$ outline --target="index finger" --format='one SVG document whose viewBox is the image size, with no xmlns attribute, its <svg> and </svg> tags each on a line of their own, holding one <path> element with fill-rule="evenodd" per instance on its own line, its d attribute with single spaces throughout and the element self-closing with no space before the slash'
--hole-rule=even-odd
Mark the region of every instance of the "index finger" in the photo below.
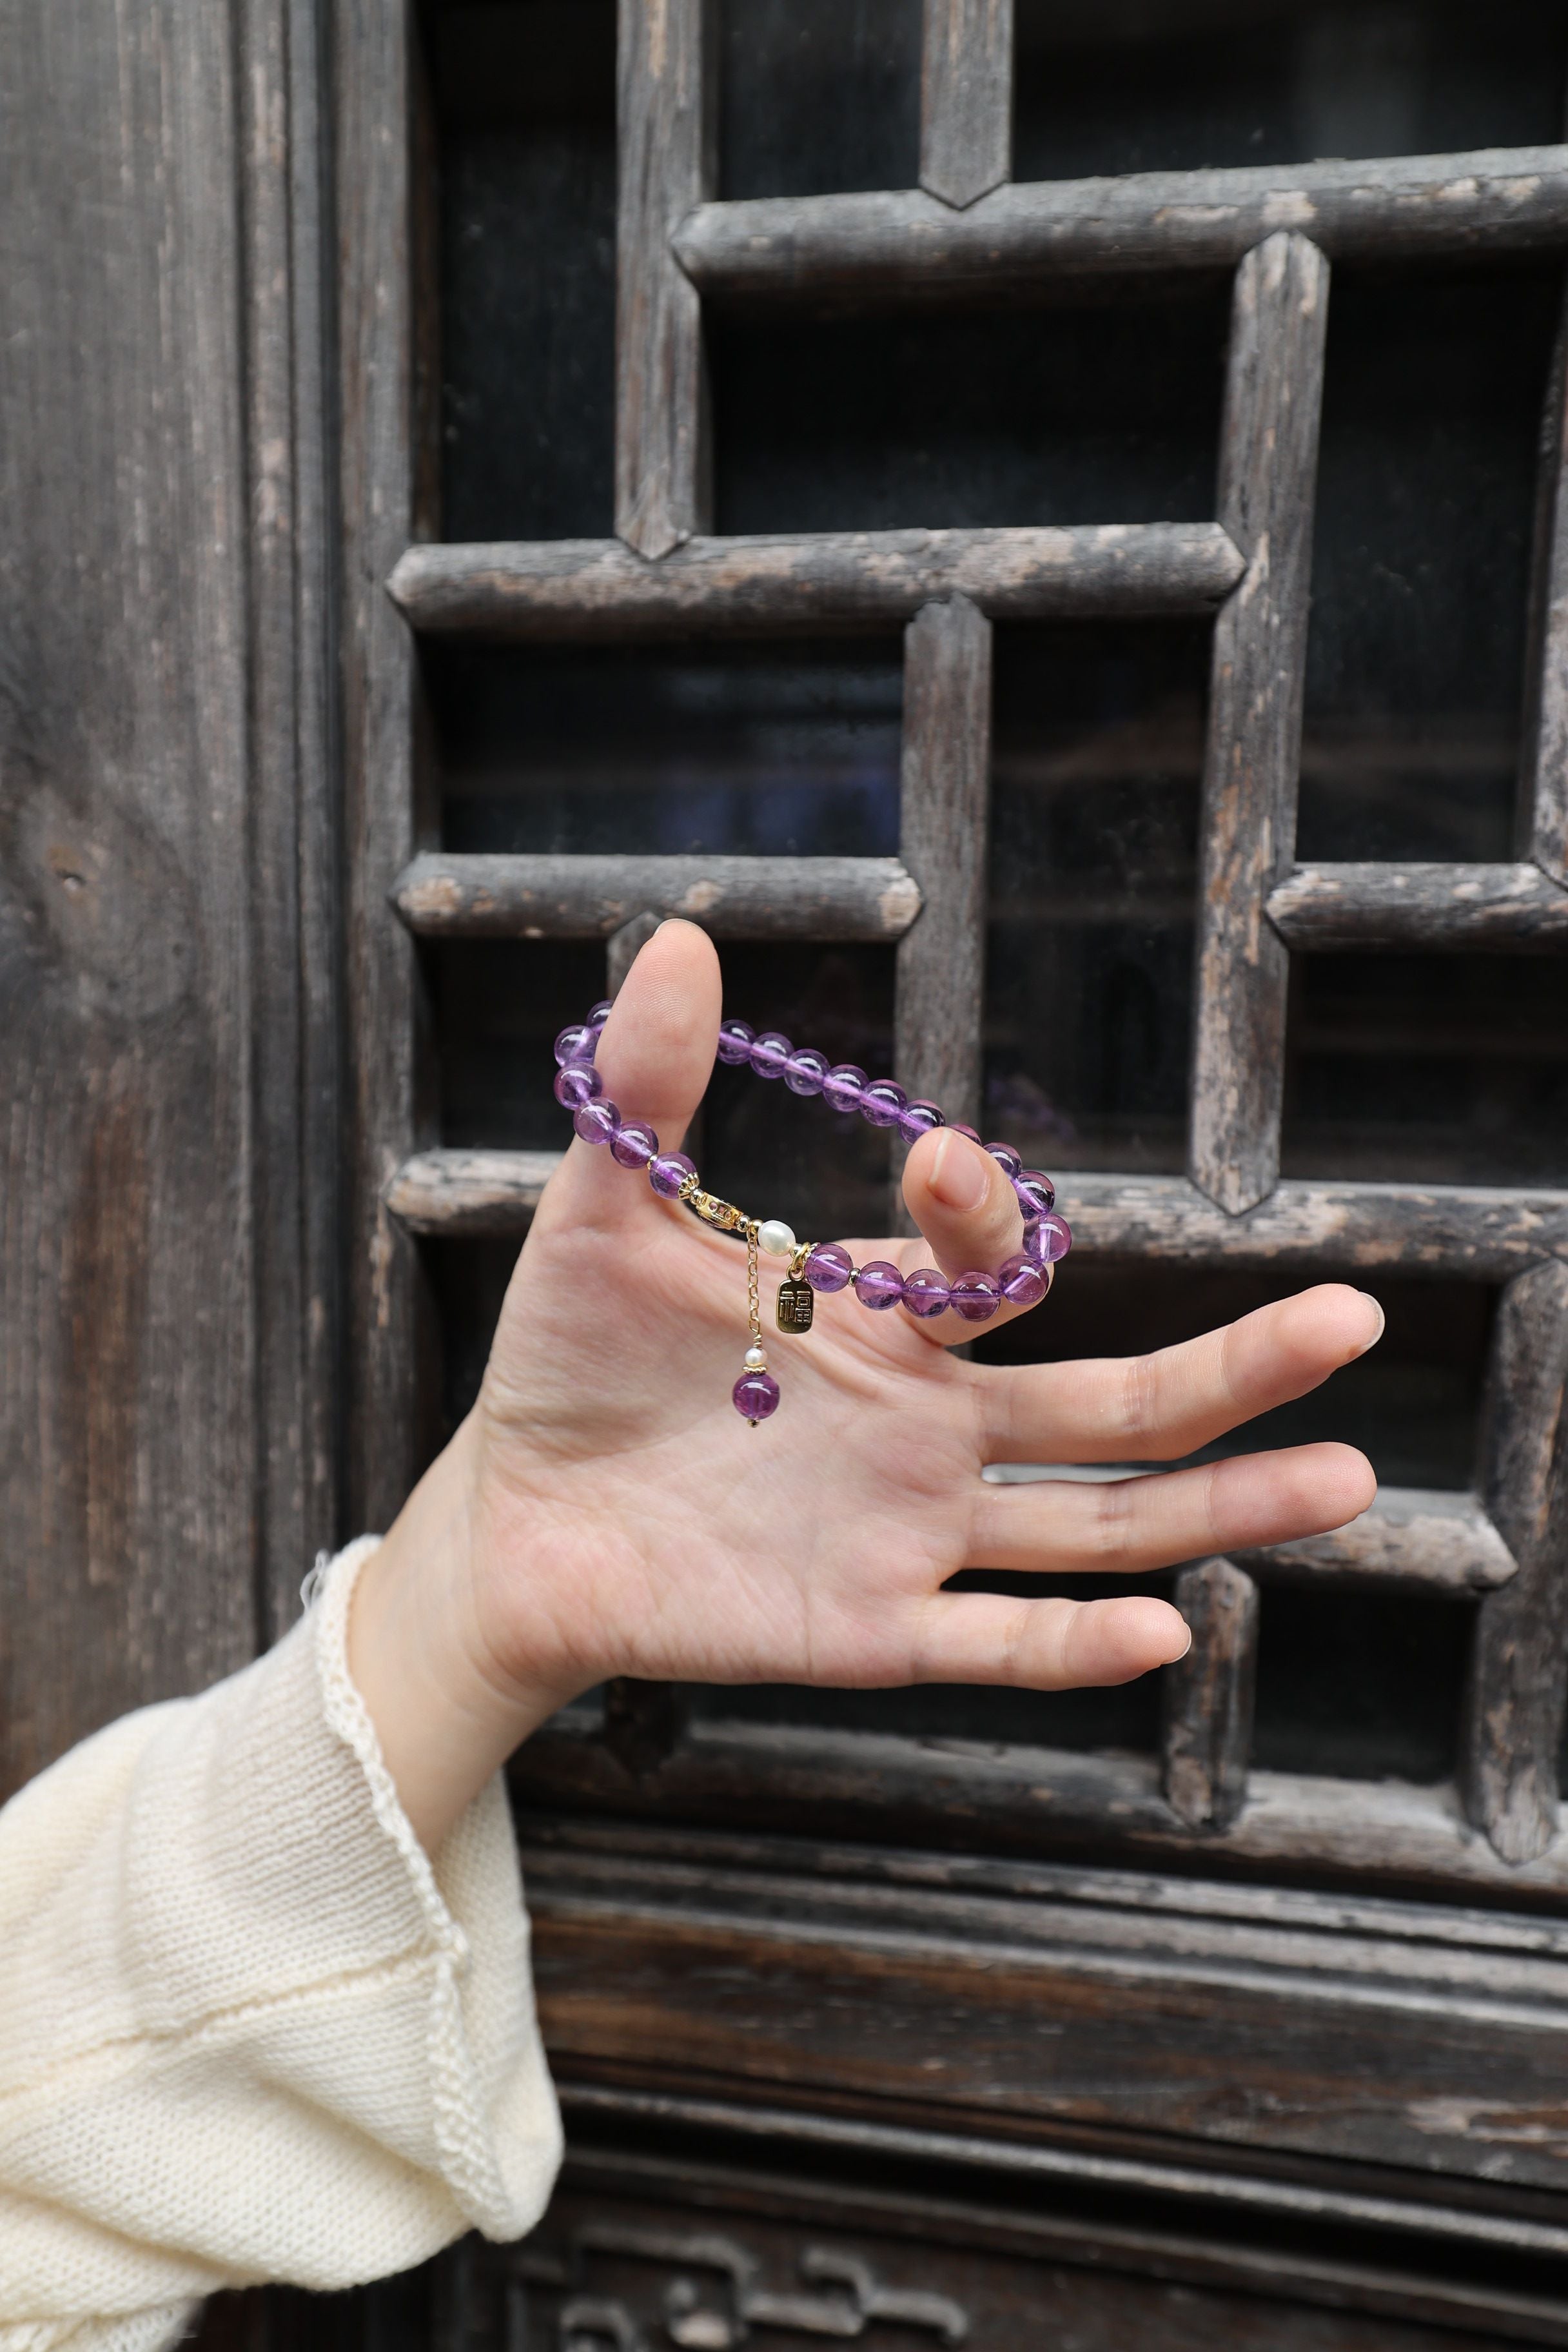
<svg viewBox="0 0 1568 2352">
<path fill-rule="evenodd" d="M 1180 1459 L 1262 1412 L 1308 1393 L 1374 1345 L 1384 1328 L 1383 1310 L 1373 1297 L 1346 1285 L 1329 1283 L 1258 1309 L 1230 1325 L 1150 1355 L 1012 1368 L 981 1368 L 976 1374 L 987 1460 L 1093 1464 Z"/>
</svg>

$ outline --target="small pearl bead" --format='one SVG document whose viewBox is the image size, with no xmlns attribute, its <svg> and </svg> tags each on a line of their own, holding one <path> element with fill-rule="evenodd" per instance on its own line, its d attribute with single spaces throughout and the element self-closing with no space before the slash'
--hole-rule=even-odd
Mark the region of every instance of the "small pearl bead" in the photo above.
<svg viewBox="0 0 1568 2352">
<path fill-rule="evenodd" d="M 792 1229 L 784 1221 L 770 1219 L 760 1223 L 757 1238 L 759 1249 L 766 1255 L 785 1258 L 792 1256 L 796 1247 L 796 1238 Z"/>
<path fill-rule="evenodd" d="M 766 1353 L 760 1346 L 752 1345 L 746 1349 L 743 1360 L 745 1370 L 766 1370 Z"/>
</svg>

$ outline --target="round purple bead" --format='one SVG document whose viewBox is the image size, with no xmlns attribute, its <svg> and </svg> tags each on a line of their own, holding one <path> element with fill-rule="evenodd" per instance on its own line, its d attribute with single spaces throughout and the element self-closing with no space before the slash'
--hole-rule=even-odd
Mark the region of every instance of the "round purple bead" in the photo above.
<svg viewBox="0 0 1568 2352">
<path fill-rule="evenodd" d="M 1003 1298 L 1013 1305 L 1027 1307 L 1037 1305 L 1046 1295 L 1050 1286 L 1049 1276 L 1045 1267 L 1026 1255 L 1019 1254 L 1009 1257 L 998 1270 L 997 1279 Z"/>
<path fill-rule="evenodd" d="M 981 1139 L 977 1131 L 973 1127 L 963 1122 L 949 1122 L 951 1131 L 958 1134 L 977 1144 L 981 1144 Z"/>
<path fill-rule="evenodd" d="M 791 1041 L 780 1033 L 769 1032 L 757 1036 L 750 1049 L 749 1057 L 751 1067 L 758 1076 L 766 1079 L 775 1079 L 782 1076 L 793 1052 Z"/>
<path fill-rule="evenodd" d="M 905 1277 L 903 1304 L 911 1314 L 921 1319 L 927 1319 L 942 1314 L 949 1306 L 950 1289 L 946 1277 L 935 1267 L 922 1265 Z"/>
<path fill-rule="evenodd" d="M 942 1126 L 945 1120 L 939 1107 L 929 1100 L 917 1099 L 908 1103 L 899 1117 L 897 1123 L 901 1139 L 911 1145 L 922 1135 Z"/>
<path fill-rule="evenodd" d="M 620 1127 L 620 1117 L 617 1106 L 606 1100 L 597 1099 L 582 1104 L 574 1114 L 574 1126 L 578 1136 L 590 1144 L 601 1145 L 611 1141 Z"/>
<path fill-rule="evenodd" d="M 645 1169 L 658 1151 L 658 1139 L 653 1129 L 644 1122 L 629 1121 L 623 1124 L 611 1139 L 611 1153 L 617 1164 L 630 1170 Z"/>
<path fill-rule="evenodd" d="M 603 1092 L 603 1082 L 597 1070 L 588 1061 L 565 1064 L 558 1070 L 553 1082 L 553 1091 L 556 1098 L 563 1106 L 574 1110 L 583 1105 L 595 1099 Z"/>
<path fill-rule="evenodd" d="M 950 1287 L 950 1306 L 965 1321 L 978 1322 L 986 1320 L 995 1314 L 1001 1302 L 1000 1288 L 996 1278 L 984 1272 L 973 1271 L 956 1277 Z"/>
<path fill-rule="evenodd" d="M 904 1293 L 903 1278 L 897 1268 L 884 1261 L 874 1261 L 855 1273 L 853 1279 L 857 1295 L 862 1305 L 878 1311 L 888 1309 L 901 1302 Z"/>
<path fill-rule="evenodd" d="M 1040 1216 L 1054 1207 L 1056 1196 L 1054 1184 L 1048 1176 L 1037 1170 L 1024 1169 L 1014 1177 L 1014 1186 L 1026 1219 L 1030 1220 Z"/>
<path fill-rule="evenodd" d="M 684 1182 L 697 1174 L 695 1164 L 684 1152 L 658 1152 L 648 1163 L 648 1178 L 653 1190 L 663 1198 L 674 1198 L 678 1196 Z"/>
<path fill-rule="evenodd" d="M 750 1024 L 742 1020 L 731 1018 L 721 1022 L 718 1043 L 718 1058 L 728 1066 L 736 1066 L 748 1064 L 755 1033 Z"/>
<path fill-rule="evenodd" d="M 847 1250 L 837 1243 L 818 1243 L 810 1249 L 804 1263 L 805 1277 L 815 1291 L 836 1294 L 849 1284 L 853 1268 L 851 1256 Z"/>
<path fill-rule="evenodd" d="M 776 1409 L 781 1399 L 778 1382 L 766 1371 L 748 1370 L 736 1381 L 732 1390 L 732 1401 L 738 1412 L 753 1423 L 767 1419 Z"/>
<path fill-rule="evenodd" d="M 859 1107 L 868 1122 L 879 1129 L 896 1126 L 907 1107 L 908 1099 L 905 1090 L 894 1081 L 886 1079 L 874 1082 L 865 1088 Z"/>
<path fill-rule="evenodd" d="M 1059 1213 L 1052 1211 L 1026 1225 L 1024 1239 L 1024 1254 L 1039 1263 L 1053 1265 L 1066 1257 L 1072 1244 L 1070 1228 Z"/>
<path fill-rule="evenodd" d="M 586 1024 L 573 1024 L 563 1030 L 554 1041 L 554 1057 L 557 1064 L 563 1066 L 574 1062 L 592 1059 L 597 1044 L 597 1031 Z"/>
<path fill-rule="evenodd" d="M 984 1149 L 1012 1179 L 1016 1179 L 1022 1171 L 1021 1156 L 1010 1146 L 1005 1143 L 993 1141 L 985 1144 Z"/>
<path fill-rule="evenodd" d="M 823 1081 L 822 1097 L 835 1112 L 850 1113 L 858 1108 L 868 1084 L 866 1073 L 857 1066 L 846 1064 L 831 1067 Z"/>
<path fill-rule="evenodd" d="M 784 1075 L 787 1087 L 797 1096 L 811 1097 L 821 1093 L 828 1067 L 826 1056 L 815 1049 L 802 1048 L 792 1053 L 785 1066 Z"/>
<path fill-rule="evenodd" d="M 603 1000 L 595 1005 L 587 1017 L 587 1024 L 596 1031 L 602 1029 L 613 1008 L 612 1000 Z"/>
</svg>

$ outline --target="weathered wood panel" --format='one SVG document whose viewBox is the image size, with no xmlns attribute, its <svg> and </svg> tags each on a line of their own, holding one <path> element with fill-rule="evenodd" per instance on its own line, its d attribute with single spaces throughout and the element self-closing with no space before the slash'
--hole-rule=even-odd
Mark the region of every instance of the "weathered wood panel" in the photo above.
<svg viewBox="0 0 1568 2352">
<path fill-rule="evenodd" d="M 890 941 L 902 938 L 921 910 L 921 891 L 899 858 L 744 856 L 741 856 L 463 855 L 426 853 L 410 863 L 393 886 L 392 901 L 404 923 L 416 934 L 433 937 L 611 938 L 640 915 L 682 916 L 721 939 Z"/>
<path fill-rule="evenodd" d="M 710 456 L 700 296 L 669 251 L 670 232 L 715 184 L 710 0 L 619 0 L 617 38 L 618 198 L 616 262 L 616 514 L 619 535 L 640 554 L 655 560 L 706 525 Z"/>
<path fill-rule="evenodd" d="M 906 630 L 900 796 L 900 850 L 923 901 L 919 919 L 900 940 L 896 960 L 895 1063 L 910 1096 L 939 1101 L 949 1119 L 975 1123 L 979 1117 L 991 746 L 992 625 L 967 598 L 956 597 L 924 607 Z"/>
<path fill-rule="evenodd" d="M 1011 171 L 1014 0 L 924 0 L 922 18 L 921 185 L 950 206 L 964 208 L 1007 179 Z"/>
<path fill-rule="evenodd" d="M 1479 1499 L 1467 1493 L 1383 1486 L 1371 1508 L 1346 1528 L 1318 1537 L 1261 1549 L 1234 1551 L 1234 1560 L 1265 1580 L 1384 1584 L 1460 1597 L 1497 1589 L 1517 1574 L 1519 1565 Z"/>
<path fill-rule="evenodd" d="M 1328 263 L 1305 236 L 1279 232 L 1247 256 L 1237 271 L 1233 305 L 1218 493 L 1221 521 L 1247 558 L 1249 571 L 1219 615 L 1215 633 L 1204 781 L 1189 1165 L 1194 1182 L 1233 1215 L 1266 1198 L 1278 1181 L 1289 957 L 1281 937 L 1262 919 L 1265 901 L 1293 856 L 1315 486 L 1328 302 Z"/>
<path fill-rule="evenodd" d="M 1192 1630 L 1191 1652 L 1163 1676 L 1163 1790 L 1173 1814 L 1191 1828 L 1224 1830 L 1234 1822 L 1245 1802 L 1252 1739 L 1259 1611 L 1258 1589 L 1251 1576 L 1226 1559 L 1215 1558 L 1184 1569 L 1177 1579 L 1173 1600 Z"/>
<path fill-rule="evenodd" d="M 641 562 L 615 541 L 415 546 L 403 552 L 389 580 L 390 595 L 421 634 L 466 634 L 507 640 L 630 640 L 662 635 L 762 634 L 823 627 L 900 626 L 929 601 L 961 593 L 995 618 L 1153 616 L 1206 612 L 1216 607 L 1242 575 L 1243 559 L 1217 523 L 918 530 L 689 540 L 656 565 Z"/>
<path fill-rule="evenodd" d="M 1296 868 L 1269 894 L 1266 909 L 1270 923 L 1289 947 L 1308 950 L 1388 948 L 1499 952 L 1568 949 L 1568 890 L 1533 864 L 1410 863 L 1330 863 Z"/>
<path fill-rule="evenodd" d="M 854 194 L 703 205 L 679 225 L 674 251 L 704 297 L 759 299 L 1030 293 L 1044 278 L 1229 268 L 1270 234 L 1285 229 L 1308 236 L 1332 259 L 1500 253 L 1568 246 L 1568 147 L 1552 146 L 1430 156 L 1149 173 L 1006 186 L 960 212 L 921 192 Z"/>
<path fill-rule="evenodd" d="M 1063 1177 L 1060 1199 L 1080 1253 L 1308 1273 L 1398 1270 L 1504 1280 L 1548 1258 L 1568 1255 L 1568 1193 L 1519 1189 L 1286 1182 L 1258 1208 L 1232 1220 L 1184 1180 L 1072 1171 Z M 396 1171 L 388 1194 L 417 1231 L 521 1232 L 554 1154 L 433 1150 L 415 1156 Z"/>
<path fill-rule="evenodd" d="M 1528 671 L 1522 741 L 1518 847 L 1559 883 L 1568 884 L 1568 289 L 1566 286 L 1543 419 L 1529 620 Z"/>
<path fill-rule="evenodd" d="M 336 0 L 336 184 L 342 287 L 338 317 L 343 593 L 342 665 L 349 1135 L 345 1406 L 351 1438 L 346 1465 L 348 1517 L 356 1529 L 387 1526 L 411 1485 L 419 1455 L 416 1386 L 425 1336 L 420 1271 L 411 1237 L 384 1206 L 384 1188 L 420 1139 L 416 1060 L 417 977 L 413 942 L 385 901 L 416 846 L 416 685 L 411 638 L 380 585 L 415 530 L 416 425 L 416 210 L 411 140 L 416 108 L 409 26 L 403 8 L 366 0 Z"/>
<path fill-rule="evenodd" d="M 1505 1292 L 1499 1313 L 1489 1379 L 1487 1456 L 1481 1486 L 1484 1503 L 1521 1566 L 1516 1579 L 1483 1601 L 1478 1614 L 1468 1695 L 1463 1771 L 1468 1809 L 1508 1863 L 1531 1862 L 1545 1852 L 1559 1834 L 1558 1762 L 1563 1736 L 1568 1596 L 1568 1266 L 1557 1262 L 1520 1276 Z"/>
<path fill-rule="evenodd" d="M 636 1785 L 605 1751 L 590 1710 L 533 1738 L 512 1764 L 513 1784 L 524 1807 L 674 1817 L 798 1833 L 810 1830 L 974 1851 L 977 1845 L 1037 1855 L 1081 1853 L 1141 1864 L 1191 1857 L 1195 1839 L 1163 1798 L 1157 1760 L 825 1729 L 698 1720 L 659 1772 Z M 1560 1836 L 1543 1856 L 1518 1866 L 1505 1863 L 1464 1815 L 1455 1790 L 1252 1771 L 1246 1807 L 1228 1832 L 1203 1836 L 1200 1850 L 1227 1869 L 1342 1885 L 1468 1894 L 1514 1909 L 1541 1904 L 1560 1911 L 1568 1896 L 1568 1842 Z"/>
</svg>

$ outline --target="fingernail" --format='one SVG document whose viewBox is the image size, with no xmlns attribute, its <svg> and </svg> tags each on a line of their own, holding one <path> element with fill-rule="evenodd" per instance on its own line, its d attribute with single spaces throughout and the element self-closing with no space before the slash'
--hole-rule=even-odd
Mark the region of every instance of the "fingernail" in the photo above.
<svg viewBox="0 0 1568 2352">
<path fill-rule="evenodd" d="M 979 1209 L 989 1190 L 989 1164 L 979 1150 L 962 1137 L 940 1131 L 928 1181 L 930 1191 L 936 1200 L 956 1212 L 966 1213 Z"/>
<path fill-rule="evenodd" d="M 1365 1352 L 1377 1343 L 1385 1329 L 1385 1315 L 1381 1304 L 1373 1296 L 1363 1292 L 1360 1294 L 1373 1309 L 1377 1318 L 1375 1330 L 1361 1345 L 1355 1351 L 1357 1355 Z"/>
<path fill-rule="evenodd" d="M 1192 1648 L 1194 1636 L 1190 1625 L 1186 1629 L 1186 1640 L 1184 1647 L 1170 1663 L 1178 1663 L 1188 1655 Z"/>
</svg>

